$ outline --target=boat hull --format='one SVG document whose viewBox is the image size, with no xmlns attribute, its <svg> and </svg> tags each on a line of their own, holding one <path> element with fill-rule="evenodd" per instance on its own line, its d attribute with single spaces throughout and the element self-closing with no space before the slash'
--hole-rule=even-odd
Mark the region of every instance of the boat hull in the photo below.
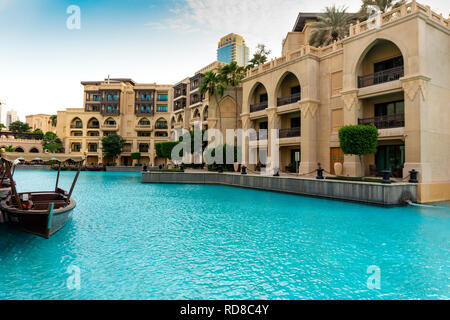
<svg viewBox="0 0 450 320">
<path fill-rule="evenodd" d="M 15 225 L 25 232 L 31 233 L 48 239 L 52 235 L 63 228 L 72 217 L 73 210 L 76 205 L 75 201 L 71 198 L 68 205 L 66 207 L 55 209 L 51 216 L 49 211 L 37 210 L 21 210 L 6 205 L 6 200 L 2 201 L 2 210 L 8 223 Z"/>
</svg>

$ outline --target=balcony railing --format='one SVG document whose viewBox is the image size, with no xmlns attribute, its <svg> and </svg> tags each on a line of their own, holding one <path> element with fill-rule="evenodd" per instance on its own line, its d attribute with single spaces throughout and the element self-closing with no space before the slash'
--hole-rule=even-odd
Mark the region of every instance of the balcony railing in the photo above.
<svg viewBox="0 0 450 320">
<path fill-rule="evenodd" d="M 268 101 L 264 101 L 257 104 L 250 105 L 250 112 L 255 112 L 263 110 L 267 108 L 268 106 Z"/>
<path fill-rule="evenodd" d="M 185 105 L 181 104 L 179 105 L 175 105 L 174 107 L 174 111 L 176 111 L 181 110 L 185 108 Z"/>
<path fill-rule="evenodd" d="M 371 118 L 358 119 L 358 124 L 363 125 L 373 125 L 379 129 L 395 128 L 400 127 L 404 127 L 405 123 L 404 116 L 404 114 L 395 114 L 393 115 L 379 116 Z"/>
<path fill-rule="evenodd" d="M 139 110 L 135 110 L 135 114 L 138 115 L 142 115 L 153 116 L 155 114 L 154 110 L 141 110 L 137 109 Z"/>
<path fill-rule="evenodd" d="M 158 122 L 155 126 L 155 129 L 164 130 L 168 129 L 168 125 L 166 124 L 158 124 Z"/>
<path fill-rule="evenodd" d="M 290 104 L 297 102 L 301 99 L 301 95 L 300 93 L 296 93 L 285 97 L 278 98 L 277 101 L 277 106 L 282 106 Z"/>
<path fill-rule="evenodd" d="M 385 70 L 371 74 L 363 76 L 358 76 L 358 88 L 361 88 L 374 85 L 388 82 L 397 80 L 404 76 L 404 66 L 399 66 L 401 67 L 396 67 L 391 69 Z"/>
<path fill-rule="evenodd" d="M 301 135 L 301 129 L 300 127 L 296 127 L 294 128 L 280 129 L 279 132 L 279 138 L 283 138 L 300 137 Z"/>
<path fill-rule="evenodd" d="M 263 131 L 257 132 L 249 135 L 249 139 L 250 141 L 267 140 L 267 130 L 265 130 Z"/>
<path fill-rule="evenodd" d="M 83 125 L 82 124 L 80 125 L 71 125 L 70 128 L 73 129 L 83 129 Z"/>
<path fill-rule="evenodd" d="M 110 131 L 114 131 L 118 130 L 118 124 L 113 125 L 111 124 L 106 124 L 102 125 L 101 129 L 104 130 Z"/>
<path fill-rule="evenodd" d="M 100 127 L 100 125 L 88 125 L 87 128 L 90 129 L 99 129 Z"/>
</svg>

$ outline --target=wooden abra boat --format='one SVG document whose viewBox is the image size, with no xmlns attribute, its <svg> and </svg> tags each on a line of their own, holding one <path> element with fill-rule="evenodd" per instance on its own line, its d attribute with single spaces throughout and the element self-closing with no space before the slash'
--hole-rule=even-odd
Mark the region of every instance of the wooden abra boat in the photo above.
<svg viewBox="0 0 450 320">
<path fill-rule="evenodd" d="M 84 160 L 84 156 L 79 156 L 60 154 L 44 154 L 2 153 L 1 156 L 2 161 L 5 166 L 5 170 L 11 183 L 11 193 L 1 203 L 1 209 L 5 216 L 7 221 L 18 226 L 24 231 L 48 238 L 62 228 L 72 216 L 72 212 L 76 205 L 76 203 L 71 197 Z M 11 172 L 11 163 L 17 160 L 33 161 L 31 160 L 56 161 L 60 164 L 69 159 L 78 163 L 78 170 L 74 179 L 69 193 L 58 187 L 61 166 L 59 166 L 56 182 L 55 191 L 28 192 L 18 193 Z"/>
</svg>

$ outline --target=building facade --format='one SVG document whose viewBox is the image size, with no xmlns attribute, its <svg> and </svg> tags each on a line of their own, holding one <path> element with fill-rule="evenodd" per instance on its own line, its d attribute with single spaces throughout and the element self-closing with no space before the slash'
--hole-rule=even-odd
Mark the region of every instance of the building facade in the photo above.
<svg viewBox="0 0 450 320">
<path fill-rule="evenodd" d="M 209 71 L 216 72 L 226 64 L 222 62 L 215 61 L 195 73 L 192 77 L 188 77 L 182 80 L 175 85 L 172 90 L 173 102 L 173 111 L 170 122 L 171 136 L 171 140 L 177 140 L 182 129 L 190 131 L 197 127 L 203 130 L 212 129 L 221 129 L 222 134 L 225 136 L 226 130 L 241 127 L 240 122 L 240 117 L 241 111 L 239 101 L 242 101 L 242 88 L 237 89 L 237 104 L 234 89 L 230 88 L 226 89 L 222 96 L 211 96 L 207 93 L 203 94 L 199 93 L 200 85 L 205 73 Z"/>
<path fill-rule="evenodd" d="M 84 108 L 67 110 L 58 112 L 56 134 L 63 139 L 66 152 L 87 154 L 87 164 L 108 164 L 113 163 L 129 166 L 136 164 L 131 158 L 131 153 L 140 153 L 141 159 L 139 163 L 149 165 L 157 165 L 165 163 L 166 159 L 159 159 L 156 155 L 154 145 L 155 143 L 169 140 L 169 122 L 172 109 L 172 94 L 170 85 L 147 84 L 139 84 L 130 79 L 106 79 L 102 81 L 92 81 L 82 82 L 84 89 Z M 122 153 L 117 159 L 111 159 L 104 156 L 102 150 L 101 138 L 115 132 L 127 140 Z"/>
<path fill-rule="evenodd" d="M 241 66 L 247 66 L 249 62 L 249 49 L 246 45 L 244 38 L 242 36 L 232 33 L 227 35 L 220 39 L 218 46 L 217 55 L 217 60 L 221 62 L 228 63 L 235 61 Z"/>
<path fill-rule="evenodd" d="M 395 177 L 408 179 L 410 169 L 420 171 L 419 202 L 450 200 L 450 66 L 447 61 L 450 54 L 450 37 L 449 20 L 434 12 L 430 8 L 413 1 L 380 16 L 378 25 L 366 21 L 350 26 L 348 37 L 327 47 L 317 48 L 308 45 L 309 24 L 313 17 L 299 17 L 293 32 L 289 32 L 283 44 L 283 56 L 249 71 L 243 83 L 243 112 L 241 116 L 244 129 L 279 129 L 278 145 L 273 143 L 271 137 L 258 135 L 243 142 L 251 148 L 266 148 L 269 157 L 279 155 L 279 169 L 283 171 L 295 171 L 296 162 L 295 155 L 300 155 L 299 169 L 301 174 L 312 173 L 319 165 L 333 174 L 336 161 L 343 165 L 343 176 L 375 175 L 384 169 L 390 169 Z M 377 154 L 365 156 L 362 165 L 357 156 L 344 155 L 339 146 L 338 130 L 347 124 L 374 124 L 380 131 Z"/>
<path fill-rule="evenodd" d="M 12 110 L 8 110 L 6 114 L 6 125 L 7 129 L 9 129 L 9 125 L 14 122 L 19 121 L 19 118 L 16 111 Z"/>
<path fill-rule="evenodd" d="M 39 129 L 43 131 L 45 133 L 50 131 L 56 133 L 56 126 L 53 126 L 51 118 L 53 116 L 46 114 L 37 114 L 33 115 L 27 115 L 26 118 L 26 123 L 31 127 L 32 131 Z"/>
</svg>

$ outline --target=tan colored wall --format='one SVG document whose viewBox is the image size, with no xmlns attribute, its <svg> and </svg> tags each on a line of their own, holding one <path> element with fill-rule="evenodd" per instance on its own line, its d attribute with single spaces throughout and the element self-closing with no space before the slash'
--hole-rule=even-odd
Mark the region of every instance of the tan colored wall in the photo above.
<svg viewBox="0 0 450 320">
<path fill-rule="evenodd" d="M 27 115 L 26 118 L 26 123 L 33 129 L 31 130 L 40 129 L 45 133 L 49 131 L 54 132 L 56 131 L 56 127 L 52 127 L 50 119 L 51 115 L 41 114 L 38 114 L 34 115 Z"/>
<path fill-rule="evenodd" d="M 86 154 L 92 162 L 97 158 L 99 163 L 103 163 L 103 156 L 101 148 L 101 140 L 105 133 L 111 131 L 100 127 L 100 129 L 88 129 L 87 125 L 90 119 L 94 118 L 98 120 L 102 127 L 107 119 L 114 119 L 118 126 L 118 130 L 114 131 L 123 137 L 131 147 L 123 152 L 120 157 L 115 162 L 119 164 L 122 157 L 128 157 L 135 152 L 139 152 L 139 144 L 149 144 L 149 153 L 141 152 L 142 163 L 151 164 L 161 163 L 156 157 L 154 146 L 155 142 L 168 141 L 170 137 L 157 137 L 155 132 L 167 132 L 168 135 L 170 130 L 156 130 L 155 123 L 159 120 L 165 120 L 169 125 L 172 108 L 171 101 L 171 86 L 167 85 L 141 84 L 133 85 L 129 83 L 111 84 L 103 83 L 99 85 L 86 85 L 84 90 L 111 89 L 116 89 L 121 90 L 120 99 L 120 115 L 103 115 L 99 112 L 87 112 L 83 109 L 69 109 L 58 112 L 57 135 L 63 139 L 66 152 L 72 153 L 71 148 L 72 143 L 81 143 L 81 149 L 80 153 Z M 134 110 L 135 101 L 134 98 L 134 89 L 157 89 L 155 96 L 159 93 L 167 93 L 169 98 L 167 102 L 155 103 L 155 115 L 135 115 Z M 83 126 L 82 130 L 69 128 L 74 118 L 79 118 L 83 121 Z M 143 130 L 138 130 L 140 120 L 146 118 L 151 122 L 151 128 Z M 156 105 L 168 105 L 168 112 L 156 112 Z M 90 143 L 98 144 L 98 152 L 89 152 L 88 147 Z M 150 137 L 141 137 L 137 135 L 142 131 L 151 132 Z M 71 135 L 72 131 L 80 131 L 83 133 L 82 137 L 76 137 Z M 88 136 L 88 132 L 100 132 L 100 137 L 92 137 Z M 104 159 L 109 161 L 112 159 Z"/>
<path fill-rule="evenodd" d="M 393 17 L 390 12 L 384 15 L 383 25 L 379 29 L 366 30 L 364 23 L 352 27 L 352 35 L 340 43 L 319 49 L 306 46 L 295 52 L 288 52 L 287 47 L 292 42 L 284 41 L 284 56 L 249 71 L 243 86 L 243 119 L 247 119 L 245 128 L 253 128 L 261 118 L 265 117 L 274 128 L 283 128 L 286 124 L 285 107 L 277 107 L 276 100 L 280 95 L 277 89 L 285 73 L 290 72 L 296 76 L 301 84 L 302 100 L 287 107 L 289 112 L 302 111 L 302 133 L 300 145 L 302 150 L 302 173 L 316 167 L 318 161 L 326 170 L 330 170 L 330 148 L 339 147 L 338 130 L 343 124 L 357 124 L 359 118 L 370 118 L 374 116 L 374 103 L 405 99 L 405 128 L 380 129 L 380 144 L 405 143 L 406 159 L 403 176 L 407 177 L 411 169 L 419 169 L 423 195 L 432 195 L 435 191 L 426 192 L 423 188 L 438 188 L 428 186 L 427 182 L 442 182 L 446 186 L 450 186 L 450 110 L 447 105 L 450 100 L 449 75 L 450 32 L 448 20 L 441 18 L 419 4 L 408 4 L 397 10 L 397 16 Z M 404 57 L 404 77 L 398 80 L 358 89 L 358 76 L 373 73 L 373 64 L 400 55 Z M 369 164 L 375 163 L 374 155 L 365 156 L 365 167 L 363 172 L 357 156 L 345 156 L 344 175 L 354 176 L 369 172 Z M 269 107 L 264 111 L 250 114 L 250 104 L 255 102 L 254 87 L 261 82 L 267 90 L 269 97 Z M 281 95 L 286 95 L 290 86 L 285 84 Z M 294 39 L 296 35 L 288 34 L 288 39 Z M 286 156 L 282 151 L 281 158 L 285 160 Z"/>
</svg>

